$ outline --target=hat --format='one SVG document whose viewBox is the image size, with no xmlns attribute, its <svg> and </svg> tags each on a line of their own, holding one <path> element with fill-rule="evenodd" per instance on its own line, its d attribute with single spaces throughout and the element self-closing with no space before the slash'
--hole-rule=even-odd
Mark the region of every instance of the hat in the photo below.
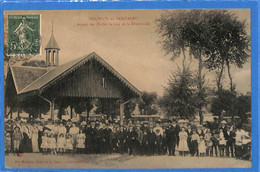
<svg viewBox="0 0 260 172">
<path fill-rule="evenodd" d="M 82 121 L 81 124 L 82 125 L 86 125 L 87 124 L 86 121 Z"/>
<path fill-rule="evenodd" d="M 226 124 L 228 123 L 224 120 L 220 122 L 222 123 L 220 124 Z"/>
</svg>

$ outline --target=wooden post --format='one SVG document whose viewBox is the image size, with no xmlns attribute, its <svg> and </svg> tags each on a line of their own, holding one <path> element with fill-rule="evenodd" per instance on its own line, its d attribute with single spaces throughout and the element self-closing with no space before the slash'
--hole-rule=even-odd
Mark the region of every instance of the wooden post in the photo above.
<svg viewBox="0 0 260 172">
<path fill-rule="evenodd" d="M 70 117 L 72 120 L 73 116 L 73 110 L 71 106 L 70 107 Z"/>
<path fill-rule="evenodd" d="M 54 99 L 53 99 L 50 104 L 51 118 L 52 119 L 54 120 Z"/>
<path fill-rule="evenodd" d="M 124 106 L 123 102 L 120 102 L 120 126 L 124 125 L 123 124 L 124 108 Z"/>
</svg>

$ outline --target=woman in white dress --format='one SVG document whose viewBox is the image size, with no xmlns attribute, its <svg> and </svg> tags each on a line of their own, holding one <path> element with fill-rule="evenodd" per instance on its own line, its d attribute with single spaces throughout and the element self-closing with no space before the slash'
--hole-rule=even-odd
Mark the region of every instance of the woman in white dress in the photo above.
<svg viewBox="0 0 260 172">
<path fill-rule="evenodd" d="M 33 123 L 32 130 L 32 151 L 35 152 L 39 152 L 38 135 L 39 130 L 37 124 L 35 123 Z"/>
<path fill-rule="evenodd" d="M 180 132 L 179 133 L 179 147 L 178 149 L 181 156 L 183 155 L 185 156 L 188 151 L 189 151 L 187 141 L 188 136 L 187 132 L 186 132 L 184 127 L 182 127 Z"/>
<path fill-rule="evenodd" d="M 70 127 L 69 133 L 72 137 L 73 141 L 73 148 L 76 148 L 77 134 L 79 134 L 79 127 L 77 127 L 75 123 L 73 123 L 71 129 Z"/>
<path fill-rule="evenodd" d="M 85 133 L 81 132 L 83 131 L 81 129 L 78 135 L 77 133 L 77 143 L 76 144 L 77 152 L 82 154 L 84 149 L 85 149 L 85 141 L 86 137 Z"/>
</svg>

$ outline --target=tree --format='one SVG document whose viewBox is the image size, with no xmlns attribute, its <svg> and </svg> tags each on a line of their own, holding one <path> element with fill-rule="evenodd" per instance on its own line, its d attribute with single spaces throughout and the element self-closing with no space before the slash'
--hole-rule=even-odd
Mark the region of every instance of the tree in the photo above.
<svg viewBox="0 0 260 172">
<path fill-rule="evenodd" d="M 231 91 L 226 89 L 220 89 L 222 90 L 218 91 L 217 92 L 218 95 L 213 99 L 211 107 L 211 112 L 215 115 L 221 117 L 223 111 L 225 111 L 227 116 L 231 116 L 233 119 L 234 115 L 235 115 L 239 116 L 242 122 L 242 123 L 246 121 L 251 111 L 251 93 L 243 94 L 239 94 L 235 91 Z"/>
<path fill-rule="evenodd" d="M 198 87 L 197 95 L 198 97 L 197 108 L 200 118 L 200 122 L 202 125 L 203 119 L 202 109 L 206 102 L 205 101 L 206 94 L 205 93 L 204 77 L 202 73 L 203 65 L 203 56 L 205 49 L 205 44 L 207 44 L 207 37 L 211 34 L 208 30 L 207 20 L 205 17 L 205 10 L 185 10 L 177 13 L 167 13 L 163 15 L 157 20 L 157 24 L 159 28 L 159 33 L 163 39 L 162 43 L 163 47 L 167 54 L 172 53 L 174 57 L 170 59 L 173 60 L 177 57 L 181 55 L 181 51 L 184 58 L 182 64 L 184 69 L 185 65 L 185 58 L 186 60 L 185 50 L 189 51 L 190 58 L 194 57 L 193 58 L 198 60 L 198 69 L 196 77 L 197 81 L 197 89 Z"/>
<path fill-rule="evenodd" d="M 142 109 L 144 110 L 144 114 L 149 115 L 155 114 L 159 111 L 153 107 L 153 104 L 155 104 L 157 100 L 157 94 L 154 92 L 148 93 L 150 92 L 143 92 L 141 98 L 139 105 L 139 107 L 140 111 Z"/>
<path fill-rule="evenodd" d="M 161 16 L 157 21 L 159 29 L 159 34 L 161 35 L 163 48 L 167 54 L 172 53 L 174 58 L 180 55 L 181 50 L 184 58 L 183 65 L 186 58 L 185 51 L 189 51 L 190 57 L 193 57 L 198 60 L 198 69 L 197 78 L 198 96 L 201 96 L 200 101 L 202 102 L 197 105 L 200 116 L 202 117 L 202 108 L 205 104 L 205 96 L 204 91 L 202 69 L 204 64 L 209 70 L 221 70 L 218 73 L 217 85 L 218 91 L 222 88 L 221 84 L 224 68 L 226 65 L 230 82 L 230 90 L 234 91 L 234 85 L 232 79 L 230 68 L 234 65 L 241 68 L 248 59 L 250 51 L 249 47 L 250 45 L 249 38 L 246 32 L 246 21 L 239 21 L 237 16 L 228 12 L 227 10 L 184 10 L 177 13 L 167 13 Z M 233 106 L 232 102 L 231 106 Z"/>
<path fill-rule="evenodd" d="M 19 103 L 19 109 L 24 111 L 25 112 L 29 114 L 29 118 L 36 118 L 40 117 L 41 114 L 46 114 L 50 109 L 49 103 L 44 100 L 41 98 L 37 96 L 31 96 L 33 97 L 28 97 L 24 99 L 24 100 Z"/>
<path fill-rule="evenodd" d="M 26 61 L 22 63 L 22 66 L 26 66 L 41 67 L 46 67 L 46 62 L 43 60 L 32 60 L 30 61 Z"/>
<path fill-rule="evenodd" d="M 249 118 L 247 117 L 252 117 L 250 116 L 251 112 L 251 93 L 246 93 L 248 94 L 241 94 L 237 97 L 234 110 L 235 110 L 235 114 L 239 116 L 242 122 L 244 122 Z"/>
<path fill-rule="evenodd" d="M 205 63 L 207 68 L 211 70 L 219 69 L 220 70 L 218 78 L 217 86 L 219 91 L 221 88 L 221 80 L 225 66 L 227 67 L 228 75 L 230 82 L 230 91 L 234 90 L 234 87 L 230 69 L 232 64 L 242 69 L 243 66 L 248 60 L 250 56 L 250 38 L 246 31 L 246 21 L 240 21 L 236 15 L 231 13 L 226 10 L 209 10 L 205 15 L 208 21 L 208 29 L 211 34 L 206 38 L 209 40 L 209 44 L 205 44 L 205 50 L 206 48 L 205 54 L 206 58 Z"/>
<path fill-rule="evenodd" d="M 211 108 L 211 112 L 216 116 L 221 116 L 222 111 L 224 111 L 228 114 L 230 115 L 232 105 L 232 100 L 235 99 L 236 99 L 236 95 L 237 93 L 233 91 L 222 89 L 221 90 L 216 92 L 216 95 L 212 102 Z"/>
<path fill-rule="evenodd" d="M 182 71 L 179 67 L 179 69 L 171 75 L 168 81 L 168 87 L 165 87 L 164 96 L 160 99 L 159 99 L 158 103 L 162 110 L 164 110 L 168 116 L 176 116 L 182 118 L 187 119 L 194 116 L 196 112 L 196 104 L 195 104 L 197 97 L 195 90 L 196 90 L 196 87 L 192 73 L 189 67 L 185 67 Z"/>
</svg>

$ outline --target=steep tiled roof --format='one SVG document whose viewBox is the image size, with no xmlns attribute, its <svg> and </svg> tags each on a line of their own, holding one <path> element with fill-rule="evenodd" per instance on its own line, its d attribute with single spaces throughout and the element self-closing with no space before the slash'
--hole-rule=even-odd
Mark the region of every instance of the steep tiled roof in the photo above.
<svg viewBox="0 0 260 172">
<path fill-rule="evenodd" d="M 17 93 L 19 94 L 21 90 L 22 90 L 27 86 L 44 74 L 47 73 L 47 69 L 45 68 L 34 67 L 20 66 L 12 66 L 10 67 L 12 74 Z"/>
</svg>

